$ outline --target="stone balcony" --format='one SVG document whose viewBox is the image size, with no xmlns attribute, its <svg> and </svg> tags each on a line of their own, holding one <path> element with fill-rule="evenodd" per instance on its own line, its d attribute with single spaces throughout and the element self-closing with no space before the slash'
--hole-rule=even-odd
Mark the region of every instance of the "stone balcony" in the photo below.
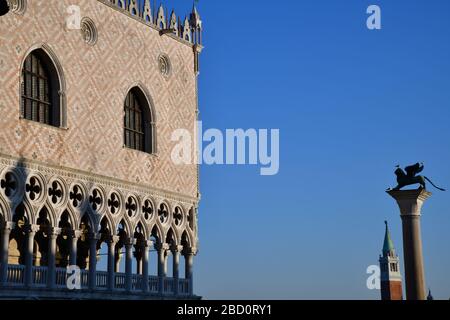
<svg viewBox="0 0 450 320">
<path fill-rule="evenodd" d="M 106 300 L 153 300 L 157 299 L 166 300 L 187 300 L 200 299 L 193 294 L 191 281 L 187 279 L 176 279 L 167 277 L 149 276 L 147 279 L 147 286 L 145 286 L 145 280 L 143 276 L 134 274 L 129 275 L 130 287 L 132 288 L 127 289 L 127 274 L 123 273 L 114 273 L 113 277 L 114 281 L 114 285 L 110 288 L 108 272 L 98 271 L 95 272 L 95 286 L 91 287 L 88 270 L 81 270 L 79 276 L 79 288 L 70 290 L 67 284 L 70 276 L 65 268 L 55 268 L 55 283 L 49 282 L 49 268 L 40 266 L 33 266 L 31 272 L 31 279 L 27 281 L 26 266 L 22 265 L 8 265 L 6 281 L 0 287 L 0 299 L 60 299 L 83 300 L 87 299 Z"/>
</svg>

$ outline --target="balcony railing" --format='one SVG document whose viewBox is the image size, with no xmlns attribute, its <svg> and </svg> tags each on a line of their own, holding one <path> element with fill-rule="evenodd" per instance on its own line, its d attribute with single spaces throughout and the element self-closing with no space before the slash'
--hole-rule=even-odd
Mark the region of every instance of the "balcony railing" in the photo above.
<svg viewBox="0 0 450 320">
<path fill-rule="evenodd" d="M 12 286 L 23 286 L 25 283 L 25 266 L 23 265 L 8 265 L 7 279 L 7 283 Z"/>
<path fill-rule="evenodd" d="M 175 279 L 166 277 L 162 279 L 163 290 L 160 292 L 160 278 L 156 276 L 149 276 L 147 280 L 141 275 L 132 274 L 131 278 L 131 293 L 144 293 L 144 280 L 148 282 L 148 289 L 145 293 L 150 294 L 158 294 L 168 296 L 188 297 L 192 294 L 190 288 L 191 284 L 189 279 L 179 279 L 177 284 Z M 26 281 L 26 267 L 23 265 L 8 265 L 6 282 L 3 286 L 13 288 L 49 288 L 48 277 L 48 268 L 44 266 L 33 266 L 31 276 L 32 282 L 28 287 Z M 66 268 L 56 268 L 55 273 L 55 282 L 52 287 L 53 290 L 69 290 L 67 283 L 68 275 Z M 95 277 L 95 282 L 96 286 L 94 291 L 104 291 L 108 290 L 108 286 L 109 276 L 108 272 L 97 271 Z M 125 273 L 114 273 L 114 285 L 113 292 L 121 292 L 125 293 L 127 280 Z M 80 290 L 86 290 L 89 288 L 89 270 L 81 270 L 80 275 Z"/>
</svg>

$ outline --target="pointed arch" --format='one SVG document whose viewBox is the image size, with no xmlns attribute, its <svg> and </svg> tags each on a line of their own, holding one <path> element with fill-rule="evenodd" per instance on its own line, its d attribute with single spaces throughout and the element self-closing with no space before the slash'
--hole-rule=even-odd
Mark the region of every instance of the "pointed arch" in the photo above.
<svg viewBox="0 0 450 320">
<path fill-rule="evenodd" d="M 69 229 L 73 230 L 76 225 L 73 220 L 73 218 L 70 214 L 68 210 L 67 209 L 63 211 L 59 217 L 56 224 L 59 228 L 64 229 Z"/>
<path fill-rule="evenodd" d="M 4 201 L 3 197 L 0 196 L 0 227 L 4 222 L 8 221 L 12 221 L 12 218 L 10 206 Z"/>
<path fill-rule="evenodd" d="M 191 238 L 188 232 L 185 230 L 182 235 L 180 244 L 186 249 L 187 246 L 187 248 L 192 247 L 193 244 L 192 243 Z"/>
<path fill-rule="evenodd" d="M 13 210 L 13 215 L 12 220 L 17 223 L 20 219 L 25 224 L 34 224 L 37 219 L 34 214 L 34 212 L 32 206 L 27 202 L 29 201 L 25 200 L 16 205 Z"/>
<path fill-rule="evenodd" d="M 36 221 L 36 223 L 39 218 L 39 216 L 42 210 L 45 210 L 48 216 L 48 217 L 50 224 L 51 227 L 57 227 L 59 221 L 56 213 L 53 207 L 46 202 L 37 210 Z"/>
<path fill-rule="evenodd" d="M 124 145 L 129 148 L 134 149 L 152 154 L 157 154 L 156 131 L 156 114 L 153 101 L 149 92 L 145 86 L 140 82 L 136 82 L 126 90 L 126 97 L 124 103 Z"/>
<path fill-rule="evenodd" d="M 117 226 L 117 228 L 116 233 L 120 235 L 120 231 L 123 230 L 129 238 L 132 234 L 132 229 L 130 225 L 130 223 L 125 217 L 121 219 Z M 122 229 L 121 230 L 121 225 L 124 228 Z"/>
<path fill-rule="evenodd" d="M 29 48 L 23 57 L 20 68 L 21 72 L 21 80 L 19 85 L 21 117 L 30 120 L 41 122 L 58 127 L 67 128 L 67 114 L 66 83 L 62 66 L 53 50 L 45 43 L 36 44 Z M 34 79 L 44 86 L 42 91 L 36 92 L 32 90 L 38 90 L 32 87 L 30 83 Z M 35 100 L 35 96 L 40 97 Z"/>
<path fill-rule="evenodd" d="M 155 242 L 154 244 L 161 244 L 163 241 L 163 235 L 162 231 L 158 225 L 156 224 L 155 224 L 152 229 L 150 236 L 152 238 L 154 238 Z"/>
<path fill-rule="evenodd" d="M 116 227 L 114 222 L 108 214 L 105 214 L 101 217 L 100 222 L 100 232 L 104 231 L 106 227 L 110 234 L 108 235 L 114 235 L 116 232 Z"/>
<path fill-rule="evenodd" d="M 144 241 L 148 239 L 148 234 L 146 229 L 141 221 L 139 221 L 134 229 L 134 232 L 133 237 L 139 241 Z"/>
<path fill-rule="evenodd" d="M 78 218 L 78 217 L 70 207 L 67 207 L 63 209 L 57 219 L 56 225 L 58 225 L 58 227 L 62 220 L 64 215 L 66 215 L 69 217 L 70 223 L 71 225 L 74 230 L 77 229 L 81 221 Z"/>
<path fill-rule="evenodd" d="M 168 230 L 165 238 L 165 243 L 169 244 L 170 245 L 178 245 L 178 238 L 176 233 L 172 228 L 168 228 L 170 229 Z"/>
<path fill-rule="evenodd" d="M 38 213 L 36 217 L 36 225 L 46 225 L 50 227 L 54 227 L 54 220 L 55 222 L 54 216 L 52 212 L 51 207 L 50 209 L 45 205 L 38 210 Z"/>
<path fill-rule="evenodd" d="M 86 229 L 87 227 L 87 232 L 95 232 L 95 225 L 96 225 L 95 221 L 91 215 L 87 212 L 85 212 L 82 216 L 80 220 L 79 227 L 80 230 L 81 228 L 81 231 L 85 231 L 85 229 L 83 229 L 83 225 Z"/>
<path fill-rule="evenodd" d="M 145 232 L 145 239 L 148 240 L 150 238 L 151 234 L 151 230 L 148 223 L 146 222 L 144 217 L 141 217 L 141 218 L 138 223 L 142 225 L 143 229 Z"/>
</svg>

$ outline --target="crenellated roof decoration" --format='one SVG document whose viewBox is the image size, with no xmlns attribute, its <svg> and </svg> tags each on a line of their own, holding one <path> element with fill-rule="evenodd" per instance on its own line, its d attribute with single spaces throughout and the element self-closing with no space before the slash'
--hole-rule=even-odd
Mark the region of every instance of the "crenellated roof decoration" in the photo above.
<svg viewBox="0 0 450 320">
<path fill-rule="evenodd" d="M 202 22 L 200 16 L 196 7 L 194 6 L 191 13 L 182 20 L 179 16 L 178 17 L 173 9 L 170 15 L 168 15 L 168 11 L 166 11 L 161 3 L 157 10 L 152 9 L 155 1 L 149 0 L 145 0 L 141 1 L 137 0 L 99 0 L 99 1 L 110 4 L 120 9 L 141 20 L 145 23 L 153 26 L 160 30 L 164 30 L 165 34 L 170 33 L 178 37 L 195 45 L 202 45 Z M 173 30 L 171 33 L 169 29 Z"/>
</svg>

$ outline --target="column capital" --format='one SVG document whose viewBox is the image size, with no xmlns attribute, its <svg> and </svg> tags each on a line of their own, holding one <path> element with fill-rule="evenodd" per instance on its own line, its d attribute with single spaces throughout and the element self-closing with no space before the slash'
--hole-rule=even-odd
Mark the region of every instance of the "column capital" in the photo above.
<svg viewBox="0 0 450 320">
<path fill-rule="evenodd" d="M 158 244 L 155 246 L 158 252 L 159 251 L 166 251 L 170 249 L 170 248 L 169 244 L 165 243 L 161 244 Z"/>
<path fill-rule="evenodd" d="M 131 246 L 136 245 L 137 241 L 135 238 L 127 238 L 125 241 L 125 246 Z"/>
<path fill-rule="evenodd" d="M 195 255 L 199 252 L 198 251 L 196 247 L 187 247 L 182 249 L 184 250 L 182 251 L 183 255 Z"/>
<path fill-rule="evenodd" d="M 17 223 L 6 221 L 8 222 L 4 222 L 0 227 L 3 229 L 1 230 L 8 231 L 12 231 L 14 228 L 16 224 Z"/>
<path fill-rule="evenodd" d="M 179 245 L 172 245 L 170 248 L 170 250 L 174 253 L 178 253 L 182 252 L 183 248 L 183 246 Z"/>
<path fill-rule="evenodd" d="M 429 192 L 422 188 L 414 190 L 388 190 L 387 192 L 391 197 L 395 199 L 398 205 L 400 210 L 401 216 L 421 216 L 421 209 L 424 203 L 433 193 Z"/>
<path fill-rule="evenodd" d="M 153 246 L 154 242 L 150 240 L 145 240 L 147 241 L 142 241 L 141 243 L 143 247 L 148 248 Z"/>
<path fill-rule="evenodd" d="M 68 236 L 72 237 L 72 239 L 77 239 L 81 237 L 82 233 L 82 231 L 78 230 L 71 230 L 68 234 Z"/>
<path fill-rule="evenodd" d="M 108 236 L 107 239 L 107 243 L 112 244 L 116 244 L 120 241 L 120 237 L 116 235 L 111 235 L 113 236 Z"/>
<path fill-rule="evenodd" d="M 48 231 L 48 236 L 53 237 L 51 236 L 56 237 L 61 234 L 62 230 L 61 228 L 53 227 L 49 227 L 47 233 Z"/>
<path fill-rule="evenodd" d="M 29 224 L 31 225 L 26 225 L 24 229 L 25 229 L 25 232 L 29 234 L 30 233 L 35 233 L 39 231 L 40 230 L 40 226 L 39 225 Z"/>
<path fill-rule="evenodd" d="M 95 240 L 97 241 L 101 239 L 101 234 L 97 233 L 89 233 L 88 236 L 89 240 Z"/>
</svg>

